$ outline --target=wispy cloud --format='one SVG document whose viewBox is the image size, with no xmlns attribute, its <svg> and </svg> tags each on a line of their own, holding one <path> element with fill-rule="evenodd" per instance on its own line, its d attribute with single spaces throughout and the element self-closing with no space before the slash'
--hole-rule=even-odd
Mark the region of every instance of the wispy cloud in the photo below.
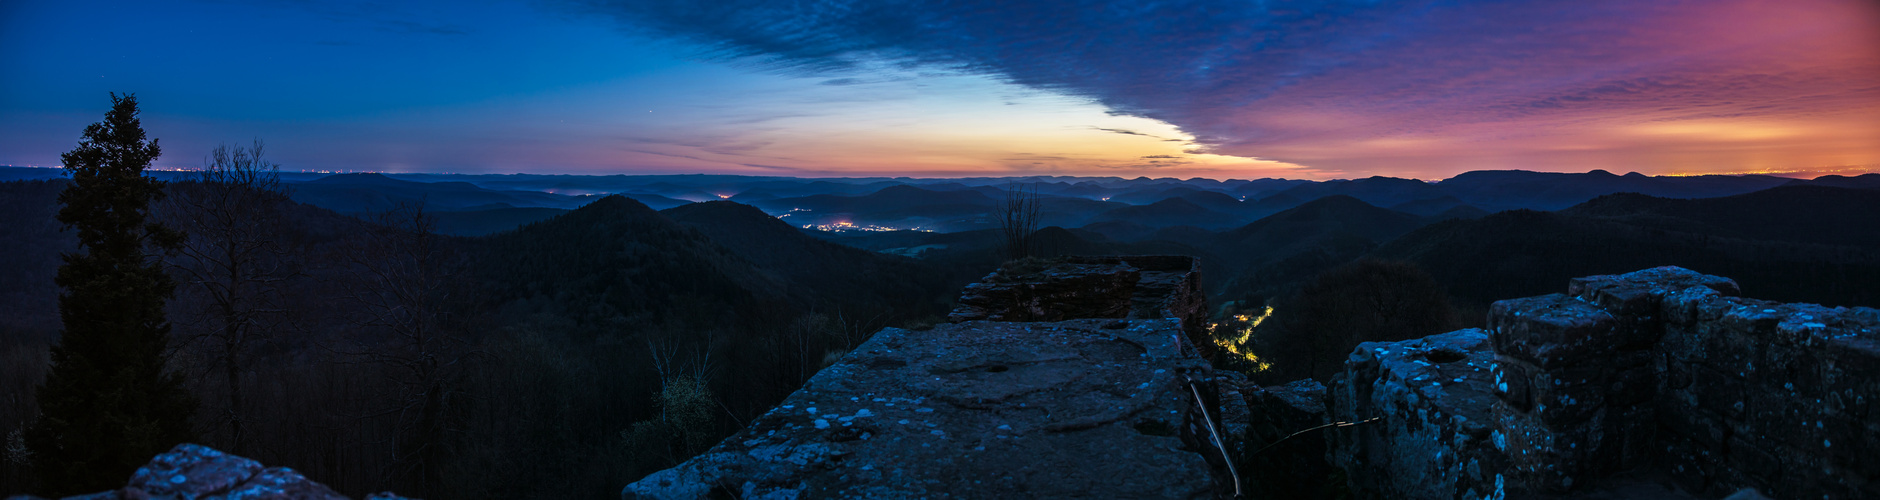
<svg viewBox="0 0 1880 500">
<path fill-rule="evenodd" d="M 1339 168 L 1377 168 L 1389 158 L 1493 153 L 1483 163 L 1527 161 L 1561 146 L 1610 153 L 1609 161 L 1653 161 L 1652 145 L 1603 132 L 1665 120 L 1753 119 L 1787 125 L 1847 122 L 1880 109 L 1880 8 L 1866 0 L 1798 0 L 1778 4 L 1747 0 L 1642 2 L 1618 0 L 1508 2 L 1495 0 L 1430 0 L 1382 3 L 1364 0 L 1250 2 L 1242 0 L 1004 2 L 996 0 L 941 2 L 834 0 L 816 2 L 647 0 L 591 0 L 570 3 L 574 9 L 613 17 L 637 32 L 687 40 L 705 47 L 700 56 L 780 73 L 818 76 L 827 85 L 848 85 L 883 63 L 901 69 L 989 75 L 1014 84 L 1091 99 L 1116 113 L 1162 120 L 1192 136 L 1200 151 Z M 1872 158 L 1880 130 L 1869 127 L 1862 152 Z M 1146 135 L 1130 130 L 1102 129 L 1119 134 Z"/>
</svg>

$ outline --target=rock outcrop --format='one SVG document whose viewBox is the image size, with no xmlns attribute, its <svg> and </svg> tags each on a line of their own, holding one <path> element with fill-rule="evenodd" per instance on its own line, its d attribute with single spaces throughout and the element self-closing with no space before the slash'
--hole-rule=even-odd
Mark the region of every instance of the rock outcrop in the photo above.
<svg viewBox="0 0 1880 500">
<path fill-rule="evenodd" d="M 1189 378 L 1207 375 L 1206 362 L 1183 354 L 1175 321 L 1074 320 L 1016 323 L 978 321 L 938 326 L 928 331 L 884 329 L 743 430 L 698 457 L 625 487 L 624 498 L 703 498 L 726 494 L 736 498 L 1009 498 L 1014 497 L 1209 498 L 1217 491 L 1206 457 L 1195 451 L 1202 417 L 1192 398 Z"/>
<path fill-rule="evenodd" d="M 1029 277 L 994 277 L 968 288 L 952 323 L 921 331 L 891 328 L 880 331 L 744 429 L 699 456 L 626 486 L 623 498 L 1056 498 L 1212 498 L 1234 489 L 1222 452 L 1221 381 L 1189 342 L 1190 329 L 1206 311 L 1190 258 L 1069 258 Z"/>
<path fill-rule="evenodd" d="M 1880 390 L 1880 311 L 1868 308 L 1831 308 L 1739 298 L 1734 281 L 1666 266 L 1628 274 L 1574 279 L 1568 293 L 1501 301 L 1492 305 L 1488 330 L 1464 330 L 1403 342 L 1361 344 L 1328 394 L 1329 419 L 1349 422 L 1382 416 L 1380 424 L 1333 434 L 1332 461 L 1347 470 L 1351 487 L 1362 496 L 1433 498 L 1494 498 L 1573 494 L 1600 487 L 1618 474 L 1663 473 L 1695 493 L 1716 497 L 1749 487 L 1783 498 L 1880 498 L 1880 461 L 1862 450 L 1880 449 L 1880 422 L 1875 413 Z"/>
<path fill-rule="evenodd" d="M 135 472 L 125 487 L 111 491 L 68 497 L 62 500 L 133 500 L 158 499 L 235 500 L 347 500 L 345 496 L 340 495 L 324 485 L 308 479 L 293 469 L 284 467 L 267 467 L 254 460 L 229 454 L 204 446 L 185 443 L 157 456 Z M 368 500 L 401 500 L 405 498 L 389 493 L 377 493 L 367 497 Z M 13 497 L 8 500 L 24 500 L 36 497 Z"/>
</svg>

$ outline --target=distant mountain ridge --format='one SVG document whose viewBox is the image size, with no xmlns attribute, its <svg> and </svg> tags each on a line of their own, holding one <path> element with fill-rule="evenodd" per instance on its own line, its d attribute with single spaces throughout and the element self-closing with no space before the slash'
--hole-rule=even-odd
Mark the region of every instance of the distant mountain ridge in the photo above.
<svg viewBox="0 0 1880 500">
<path fill-rule="evenodd" d="M 539 209 L 571 210 L 608 194 L 622 194 L 658 211 L 700 201 L 727 199 L 758 207 L 798 228 L 847 224 L 892 229 L 968 231 L 992 227 L 992 214 L 1010 190 L 1034 191 L 1040 196 L 1043 224 L 1067 227 L 1106 224 L 1108 234 L 1145 236 L 1163 228 L 1183 225 L 1223 229 L 1245 224 L 1324 197 L 1338 195 L 1436 220 L 1474 217 L 1512 209 L 1561 210 L 1607 194 L 1632 193 L 1671 199 L 1710 198 L 1739 195 L 1780 186 L 1821 186 L 1880 190 L 1880 174 L 1832 175 L 1807 180 L 1761 175 L 1648 176 L 1635 173 L 1620 175 L 1602 170 L 1576 173 L 1494 170 L 1467 172 L 1435 182 L 1378 176 L 1346 180 L 1150 178 L 1039 176 L 951 178 L 801 178 L 722 175 L 491 175 L 359 173 L 343 174 L 281 173 L 294 199 L 347 214 L 383 211 L 397 205 L 424 203 L 427 209 L 451 221 L 449 232 L 462 235 L 491 234 L 555 213 Z M 58 178 L 58 169 L 0 167 L 0 178 Z M 180 171 L 157 171 L 156 177 L 181 178 L 192 174 Z M 1206 210 L 1193 212 L 1186 203 Z"/>
<path fill-rule="evenodd" d="M 733 253 L 765 270 L 776 273 L 785 286 L 802 288 L 806 295 L 841 298 L 847 302 L 881 308 L 932 301 L 937 298 L 925 295 L 933 290 L 950 289 L 964 284 L 948 283 L 942 271 L 922 261 L 858 249 L 818 239 L 754 207 L 730 201 L 709 201 L 666 209 L 658 213 L 674 221 L 697 230 Z"/>
<path fill-rule="evenodd" d="M 537 207 L 571 209 L 581 206 L 592 199 L 534 191 L 507 191 L 486 189 L 467 182 L 417 182 L 397 179 L 376 173 L 336 174 L 304 182 L 287 184 L 289 195 L 297 201 L 345 213 L 356 213 L 389 210 L 402 204 L 411 205 L 422 203 L 428 210 L 476 210 L 513 207 Z"/>
<path fill-rule="evenodd" d="M 1804 185 L 1785 186 L 1736 196 L 1702 199 L 1671 199 L 1632 194 L 1607 195 L 1557 212 L 1518 210 L 1500 212 L 1473 220 L 1455 220 L 1428 225 L 1387 243 L 1370 255 L 1413 261 L 1450 287 L 1451 293 L 1466 300 L 1483 301 L 1551 290 L 1570 277 L 1621 272 L 1625 269 L 1673 265 L 1736 277 L 1746 290 L 1759 290 L 1758 295 L 1833 305 L 1880 305 L 1880 250 L 1880 191 Z"/>
<path fill-rule="evenodd" d="M 961 231 L 990 227 L 989 214 L 1011 189 L 1035 190 L 1043 202 L 1047 224 L 1072 227 L 1126 220 L 1152 230 L 1179 225 L 1225 228 L 1245 224 L 1316 199 L 1338 195 L 1439 220 L 1474 217 L 1510 209 L 1559 210 L 1605 195 L 1629 192 L 1665 198 L 1706 198 L 1737 195 L 1784 185 L 1821 185 L 1880 189 L 1880 173 L 1804 180 L 1761 175 L 1649 176 L 1633 173 L 1619 175 L 1599 169 L 1579 174 L 1500 170 L 1467 172 L 1435 182 L 1379 176 L 1346 180 L 1313 181 L 1282 179 L 1203 179 L 1033 176 L 997 178 L 872 178 L 808 179 L 714 175 L 640 176 L 457 176 L 398 174 L 389 177 L 436 181 L 454 181 L 503 190 L 539 189 L 570 193 L 622 193 L 662 210 L 698 200 L 729 199 L 758 207 L 799 227 L 846 223 L 905 229 Z M 1177 198 L 1207 210 L 1195 213 L 1179 202 L 1153 208 L 1117 211 L 1126 206 L 1148 207 Z M 546 201 L 504 201 L 509 206 L 567 207 Z M 1194 215 L 1185 221 L 1178 213 Z"/>
</svg>

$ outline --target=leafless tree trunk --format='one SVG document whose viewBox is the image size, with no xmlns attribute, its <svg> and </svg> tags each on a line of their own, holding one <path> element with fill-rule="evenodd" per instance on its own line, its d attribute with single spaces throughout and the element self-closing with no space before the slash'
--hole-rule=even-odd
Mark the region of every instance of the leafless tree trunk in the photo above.
<svg viewBox="0 0 1880 500">
<path fill-rule="evenodd" d="M 167 205 L 173 226 L 189 235 L 171 262 L 173 270 L 193 292 L 206 298 L 205 311 L 198 312 L 194 335 L 186 335 L 184 345 L 208 343 L 227 383 L 225 421 L 230 433 L 230 451 L 240 454 L 247 453 L 248 439 L 243 429 L 247 416 L 242 377 L 251 345 L 269 340 L 278 329 L 285 306 L 280 295 L 282 285 L 300 275 L 289 267 L 288 250 L 279 243 L 280 208 L 287 200 L 278 176 L 278 165 L 264 159 L 264 144 L 258 139 L 249 147 L 221 145 L 215 148 L 195 178 L 174 184 Z"/>
<path fill-rule="evenodd" d="M 1031 237 L 1037 228 L 1039 213 L 1039 201 L 1035 186 L 1016 185 L 1008 187 L 1004 203 L 998 206 L 996 214 L 999 219 L 1001 240 L 1007 259 L 1013 260 L 1022 259 L 1031 255 L 1032 247 Z"/>
<path fill-rule="evenodd" d="M 462 255 L 434 230 L 434 218 L 424 213 L 422 205 L 402 205 L 373 217 L 372 227 L 347 254 L 354 275 L 345 285 L 347 295 L 360 306 L 359 337 L 353 339 L 350 346 L 335 351 L 351 359 L 384 370 L 391 392 L 385 396 L 390 405 L 360 418 L 391 417 L 400 437 L 391 445 L 395 472 L 406 489 L 422 496 L 438 490 L 444 433 L 449 425 L 444 413 L 457 395 L 462 364 L 480 353 L 470 348 L 453 313 L 461 283 L 458 278 L 467 265 Z"/>
</svg>

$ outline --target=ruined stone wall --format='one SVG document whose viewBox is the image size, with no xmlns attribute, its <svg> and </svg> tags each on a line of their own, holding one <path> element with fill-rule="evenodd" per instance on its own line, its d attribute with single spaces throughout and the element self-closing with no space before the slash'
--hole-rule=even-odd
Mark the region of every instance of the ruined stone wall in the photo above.
<svg viewBox="0 0 1880 500">
<path fill-rule="evenodd" d="M 1447 498 L 1580 492 L 1621 471 L 1663 471 L 1699 495 L 1719 495 L 1750 486 L 1782 498 L 1880 498 L 1880 459 L 1859 450 L 1880 450 L 1880 424 L 1873 411 L 1880 383 L 1880 310 L 1779 303 L 1734 297 L 1738 286 L 1727 279 L 1667 266 L 1621 275 L 1573 279 L 1568 293 L 1501 301 L 1492 306 L 1487 331 L 1466 330 L 1406 342 L 1362 344 L 1329 390 L 1330 418 L 1353 421 L 1382 415 L 1386 423 L 1334 438 L 1333 461 L 1349 470 L 1353 488 L 1367 495 Z"/>
<path fill-rule="evenodd" d="M 952 322 L 979 320 L 1002 321 L 1060 321 L 1072 319 L 1117 318 L 1128 317 L 1141 273 L 1137 268 L 1121 263 L 1095 263 L 1063 262 L 1034 273 L 1016 276 L 995 272 L 980 282 L 967 285 L 949 317 Z"/>
<path fill-rule="evenodd" d="M 1481 499 L 1504 499 L 1509 459 L 1495 443 L 1503 439 L 1497 434 L 1494 398 L 1489 390 L 1494 355 L 1488 348 L 1488 333 L 1478 329 L 1468 329 L 1402 342 L 1361 344 L 1348 358 L 1345 372 L 1335 378 L 1327 393 L 1327 417 L 1334 422 L 1362 422 L 1377 417 L 1382 419 L 1326 434 L 1334 465 L 1345 469 L 1350 485 L 1360 498 Z"/>
<path fill-rule="evenodd" d="M 1660 268 L 1619 276 L 1598 276 L 1571 280 L 1568 295 L 1556 294 L 1495 302 L 1489 314 L 1490 340 L 1495 359 L 1493 371 L 1500 431 L 1505 436 L 1506 450 L 1525 485 L 1544 491 L 1568 491 L 1577 482 L 1647 465 L 1655 452 L 1660 364 L 1659 340 L 1665 335 L 1660 307 L 1664 294 L 1685 289 L 1700 289 L 1715 293 L 1738 293 L 1734 281 L 1674 268 Z"/>
<path fill-rule="evenodd" d="M 1179 321 L 1191 347 L 1204 358 L 1211 359 L 1216 346 L 1205 337 L 1209 310 L 1205 294 L 1201 289 L 1198 259 L 1186 256 L 1073 256 L 1064 258 L 1044 269 L 1020 275 L 999 271 L 965 288 L 955 309 L 949 315 L 949 322 L 980 320 L 1003 321 L 1058 321 L 1095 318 L 1174 319 Z"/>
<path fill-rule="evenodd" d="M 1181 320 L 1185 330 L 1193 334 L 1204 334 L 1210 310 L 1200 282 L 1199 259 L 1185 256 L 1129 256 L 1102 258 L 1119 260 L 1140 270 L 1136 294 L 1132 301 L 1132 317 L 1146 319 L 1166 318 Z M 1201 348 L 1211 348 L 1213 343 L 1204 338 L 1195 337 L 1191 341 Z"/>
<path fill-rule="evenodd" d="M 1703 289 L 1688 289 L 1664 295 L 1661 311 L 1666 333 L 1660 344 L 1663 361 L 1659 407 L 1662 446 L 1670 472 L 1684 482 L 1711 494 L 1747 486 L 1790 498 L 1880 498 L 1880 372 L 1880 310 L 1868 308 L 1828 308 L 1811 304 L 1788 304 L 1726 296 Z"/>
</svg>

